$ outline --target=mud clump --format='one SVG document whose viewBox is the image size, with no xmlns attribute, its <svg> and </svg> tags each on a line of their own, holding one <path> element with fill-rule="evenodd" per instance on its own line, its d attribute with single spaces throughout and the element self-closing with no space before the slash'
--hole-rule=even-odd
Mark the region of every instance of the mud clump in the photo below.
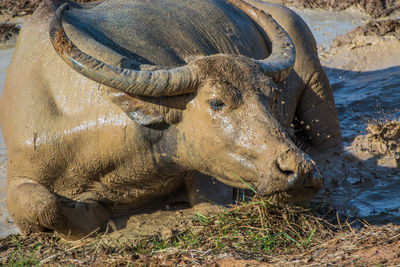
<svg viewBox="0 0 400 267">
<path fill-rule="evenodd" d="M 372 124 L 368 125 L 367 129 L 368 133 L 367 138 L 369 147 L 371 152 L 376 153 L 382 155 L 389 154 L 400 158 L 400 120 L 398 121 L 393 121 L 385 123 Z"/>
<path fill-rule="evenodd" d="M 351 44 L 359 37 L 374 36 L 380 37 L 387 36 L 392 36 L 400 40 L 400 19 L 390 19 L 388 20 L 376 21 L 372 21 L 366 24 L 367 25 L 360 26 L 356 28 L 350 32 L 346 34 L 338 36 L 334 41 L 332 47 L 338 47 Z"/>
<path fill-rule="evenodd" d="M 315 9 L 313 8 L 327 9 L 337 11 L 343 10 L 352 7 L 360 8 L 370 15 L 375 18 L 387 16 L 400 9 L 400 1 L 396 0 L 350 0 L 346 1 L 326 0 L 283 0 L 283 3 L 286 4 L 293 5 L 300 8 L 306 8 Z"/>
<path fill-rule="evenodd" d="M 359 151 L 364 154 L 368 154 L 371 158 L 372 157 L 380 158 L 382 165 L 390 165 L 393 167 L 398 167 L 400 162 L 400 120 L 394 120 L 383 123 L 369 124 L 367 127 L 367 135 L 361 136 L 357 136 L 355 140 L 353 141 L 352 148 Z"/>
<path fill-rule="evenodd" d="M 13 23 L 9 23 L 3 22 L 4 23 L 0 23 L 0 43 L 8 43 L 15 42 L 18 34 L 19 34 L 20 28 L 19 26 Z"/>
</svg>

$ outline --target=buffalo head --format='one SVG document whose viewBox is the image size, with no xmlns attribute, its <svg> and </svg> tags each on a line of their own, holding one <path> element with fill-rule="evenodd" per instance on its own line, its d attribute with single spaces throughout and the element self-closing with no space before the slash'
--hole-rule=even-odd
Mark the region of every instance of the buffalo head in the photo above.
<svg viewBox="0 0 400 267">
<path fill-rule="evenodd" d="M 283 200 L 296 201 L 312 195 L 322 186 L 322 180 L 313 161 L 295 145 L 278 121 L 275 109 L 280 92 L 276 83 L 285 80 L 293 67 L 295 56 L 294 45 L 287 33 L 268 15 L 252 6 L 238 0 L 229 0 L 250 17 L 265 31 L 272 44 L 272 52 L 268 58 L 261 60 L 255 60 L 244 56 L 219 54 L 198 58 L 186 65 L 172 69 L 140 70 L 127 69 L 109 65 L 83 52 L 73 44 L 66 34 L 62 26 L 62 14 L 68 7 L 66 3 L 56 11 L 50 26 L 50 37 L 55 50 L 67 64 L 86 77 L 115 89 L 114 100 L 134 121 L 142 125 L 147 125 L 164 122 L 175 125 L 179 142 L 176 153 L 176 161 L 187 170 L 196 170 L 210 175 L 227 184 L 237 187 L 245 187 L 240 178 L 257 189 L 262 195 L 270 195 Z M 149 108 L 155 105 L 159 108 Z"/>
</svg>

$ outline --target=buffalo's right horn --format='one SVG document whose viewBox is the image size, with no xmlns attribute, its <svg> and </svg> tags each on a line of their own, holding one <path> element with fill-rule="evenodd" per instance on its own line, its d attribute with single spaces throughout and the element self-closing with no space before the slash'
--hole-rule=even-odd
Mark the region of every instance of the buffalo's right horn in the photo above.
<svg viewBox="0 0 400 267">
<path fill-rule="evenodd" d="M 241 0 L 227 0 L 231 3 L 243 11 L 252 19 L 264 30 L 271 42 L 272 46 L 271 54 L 266 59 L 260 60 L 255 60 L 255 62 L 259 64 L 267 75 L 272 77 L 276 80 L 281 81 L 285 79 L 293 68 L 295 57 L 295 47 L 290 37 L 287 33 L 270 15 L 259 9 Z"/>
<path fill-rule="evenodd" d="M 62 24 L 62 15 L 68 8 L 68 3 L 65 3 L 57 9 L 50 23 L 50 39 L 56 51 L 67 64 L 82 75 L 97 82 L 125 92 L 133 95 L 154 96 L 169 96 L 182 94 L 192 92 L 197 84 L 197 76 L 194 67 L 190 65 L 183 66 L 168 70 L 142 71 L 138 71 L 111 66 L 88 55 L 75 46 L 66 34 Z"/>
</svg>

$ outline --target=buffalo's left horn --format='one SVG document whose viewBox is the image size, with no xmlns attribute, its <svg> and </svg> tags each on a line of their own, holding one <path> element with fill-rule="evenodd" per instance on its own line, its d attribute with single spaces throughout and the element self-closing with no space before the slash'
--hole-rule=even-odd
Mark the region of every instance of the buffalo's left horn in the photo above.
<svg viewBox="0 0 400 267">
<path fill-rule="evenodd" d="M 192 92 L 197 82 L 197 76 L 194 67 L 190 65 L 183 66 L 168 70 L 142 71 L 138 71 L 111 66 L 88 55 L 75 46 L 66 34 L 62 24 L 62 16 L 69 4 L 65 3 L 57 9 L 51 21 L 49 30 L 51 42 L 57 52 L 68 65 L 81 74 L 97 82 L 120 90 L 133 95 L 154 96 L 169 96 L 182 94 Z"/>
<path fill-rule="evenodd" d="M 266 74 L 276 80 L 281 81 L 287 77 L 293 67 L 295 59 L 295 47 L 290 37 L 287 33 L 270 15 L 259 9 L 241 0 L 227 0 L 231 3 L 243 11 L 264 30 L 271 42 L 272 46 L 271 54 L 266 59 L 260 60 L 255 60 L 263 69 Z"/>
</svg>

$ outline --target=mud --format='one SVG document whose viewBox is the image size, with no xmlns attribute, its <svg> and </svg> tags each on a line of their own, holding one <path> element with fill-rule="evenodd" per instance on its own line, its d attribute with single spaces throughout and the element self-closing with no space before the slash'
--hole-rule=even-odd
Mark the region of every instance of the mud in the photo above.
<svg viewBox="0 0 400 267">
<path fill-rule="evenodd" d="M 332 42 L 328 45 L 323 46 L 319 46 L 319 54 L 322 64 L 327 67 L 352 71 L 372 71 L 382 69 L 390 68 L 394 66 L 398 66 L 400 61 L 400 21 L 399 17 L 394 17 L 386 20 L 372 21 L 359 25 L 365 18 L 359 16 L 356 22 L 355 28 L 347 33 L 337 33 L 335 38 L 331 38 Z M 381 80 L 378 76 L 377 80 Z"/>
<path fill-rule="evenodd" d="M 376 36 L 381 37 L 385 36 L 389 37 L 393 37 L 400 40 L 400 19 L 387 19 L 389 20 L 376 21 L 372 21 L 366 24 L 367 25 L 360 26 L 356 28 L 350 32 L 339 36 L 335 39 L 332 47 L 336 47 L 355 44 L 355 40 L 361 37 L 372 36 Z"/>
<path fill-rule="evenodd" d="M 357 151 L 358 154 L 364 158 L 377 157 L 381 159 L 387 159 L 386 163 L 391 163 L 384 165 L 395 168 L 400 168 L 400 121 L 393 120 L 388 122 L 384 123 L 369 124 L 367 128 L 367 134 L 363 136 L 357 136 L 353 142 L 351 148 L 353 151 Z M 380 165 L 383 165 L 384 161 L 382 161 Z"/>
<path fill-rule="evenodd" d="M 191 229 L 195 228 L 193 221 L 197 216 L 199 214 L 206 216 L 217 213 L 219 209 L 207 204 L 200 204 L 191 209 L 186 203 L 162 206 L 152 209 L 148 209 L 141 213 L 127 216 L 123 216 L 115 218 L 110 223 L 108 228 L 111 233 L 109 235 L 112 240 L 118 240 L 122 243 L 129 242 L 136 240 L 152 237 L 159 234 L 165 241 L 178 233 L 184 231 L 190 227 Z"/>
<path fill-rule="evenodd" d="M 330 10 L 339 11 L 354 7 L 362 10 L 370 15 L 375 18 L 380 17 L 388 16 L 396 11 L 400 10 L 400 2 L 397 0 L 348 0 L 344 1 L 330 0 L 283 0 L 282 2 L 286 5 L 292 5 L 300 8 L 317 9 L 326 9 Z"/>
<path fill-rule="evenodd" d="M 7 163 L 6 148 L 4 142 L 1 130 L 1 124 L 0 126 L 0 237 L 3 237 L 9 234 L 18 232 L 17 228 L 13 223 L 11 218 L 7 211 L 5 203 L 6 195 L 7 177 L 6 179 Z M 7 68 L 11 59 L 14 49 L 0 49 L 0 93 L 3 89 Z"/>
<path fill-rule="evenodd" d="M 40 4 L 43 0 L 2 0 L 0 3 L 0 18 L 10 18 L 18 16 L 24 16 L 32 14 L 35 10 Z M 96 0 L 75 0 L 75 2 L 81 3 L 92 2 Z"/>
<path fill-rule="evenodd" d="M 320 10 L 304 11 L 300 10 L 316 37 L 319 45 L 321 62 L 325 67 L 333 88 L 341 122 L 341 126 L 346 147 L 344 153 L 329 158 L 317 160 L 325 179 L 325 188 L 316 199 L 330 204 L 343 214 L 356 218 L 365 218 L 373 222 L 382 222 L 389 221 L 400 224 L 400 201 L 399 196 L 400 188 L 399 151 L 400 113 L 398 105 L 400 98 L 400 58 L 399 19 L 376 21 L 365 24 L 365 17 L 354 11 L 329 12 Z M 166 237 L 187 226 L 189 218 L 193 218 L 197 212 L 209 212 L 205 210 L 196 211 L 183 206 L 165 206 L 158 210 L 149 210 L 142 214 L 119 218 L 110 224 L 110 229 L 116 230 L 110 235 L 123 240 L 159 233 Z M 285 2 L 298 7 L 340 10 L 353 6 L 360 7 L 373 16 L 384 16 L 399 10 L 398 1 L 288 1 Z M 0 134 L 0 236 L 17 232 L 4 206 L 6 181 L 6 152 L 3 139 Z M 39 1 L 19 1 L 5 0 L 0 3 L 1 15 L 20 16 L 31 13 Z M 5 72 L 13 50 L 0 50 L 0 93 L 3 87 Z M 330 14 L 332 19 L 326 25 L 326 14 Z M 321 44 L 329 44 L 323 48 Z M 336 37 L 334 44 L 330 46 Z"/>
<path fill-rule="evenodd" d="M 15 46 L 18 34 L 19 34 L 20 27 L 17 24 L 13 23 L 2 22 L 1 24 L 0 22 L 0 47 L 3 46 L 3 47 L 10 46 Z"/>
</svg>

